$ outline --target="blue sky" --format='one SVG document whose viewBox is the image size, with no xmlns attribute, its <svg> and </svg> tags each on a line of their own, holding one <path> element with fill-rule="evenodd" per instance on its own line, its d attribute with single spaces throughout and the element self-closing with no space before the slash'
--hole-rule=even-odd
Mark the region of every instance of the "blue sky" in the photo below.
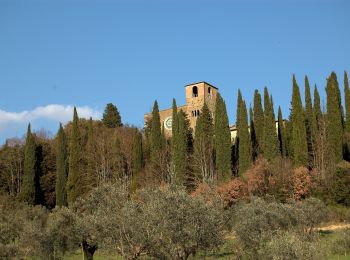
<svg viewBox="0 0 350 260">
<path fill-rule="evenodd" d="M 231 124 L 235 121 L 237 91 L 240 87 L 248 105 L 252 100 L 254 89 L 262 90 L 266 84 L 273 95 L 275 106 L 281 105 L 285 118 L 289 112 L 292 74 L 295 73 L 303 93 L 303 77 L 308 74 L 311 84 L 318 84 L 323 99 L 326 78 L 332 70 L 336 72 L 342 87 L 344 69 L 349 72 L 350 50 L 350 1 L 342 0 L 247 1 L 209 0 L 198 1 L 152 0 L 147 1 L 135 0 L 114 1 L 100 0 L 42 1 L 20 0 L 0 0 L 0 144 L 8 137 L 21 136 L 25 133 L 27 123 L 31 121 L 34 129 L 47 128 L 53 133 L 57 131 L 59 121 L 65 122 L 70 119 L 72 106 L 76 105 L 81 116 L 99 118 L 106 104 L 112 102 L 118 107 L 124 122 L 142 127 L 144 113 L 149 112 L 156 98 L 161 108 L 170 108 L 173 96 L 180 105 L 185 103 L 185 84 L 204 80 L 218 87 L 226 102 Z"/>
</svg>

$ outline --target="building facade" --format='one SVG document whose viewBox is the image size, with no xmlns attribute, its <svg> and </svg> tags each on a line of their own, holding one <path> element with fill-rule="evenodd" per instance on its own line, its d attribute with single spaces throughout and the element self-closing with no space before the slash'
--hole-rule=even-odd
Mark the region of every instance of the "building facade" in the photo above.
<svg viewBox="0 0 350 260">
<path fill-rule="evenodd" d="M 204 81 L 190 84 L 185 86 L 186 104 L 181 106 L 177 107 L 178 111 L 181 110 L 187 114 L 187 118 L 189 119 L 191 128 L 195 130 L 197 119 L 200 114 L 205 102 L 207 104 L 213 118 L 215 117 L 215 104 L 218 93 L 218 88 Z M 172 107 L 167 109 L 159 110 L 161 126 L 165 129 L 164 130 L 166 137 L 171 137 L 172 133 Z M 233 126 L 230 127 L 231 134 L 231 138 L 235 138 L 236 132 L 236 128 Z M 147 120 L 151 118 L 151 113 L 144 115 L 144 120 L 146 125 Z"/>
</svg>

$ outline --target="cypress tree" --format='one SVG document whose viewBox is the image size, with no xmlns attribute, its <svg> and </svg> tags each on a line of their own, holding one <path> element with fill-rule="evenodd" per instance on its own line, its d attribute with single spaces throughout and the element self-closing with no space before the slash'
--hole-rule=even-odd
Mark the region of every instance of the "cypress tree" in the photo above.
<svg viewBox="0 0 350 260">
<path fill-rule="evenodd" d="M 247 111 L 245 102 L 242 98 L 242 96 L 240 90 L 238 90 L 237 113 L 237 135 L 238 141 L 237 139 L 238 151 L 238 175 L 242 175 L 249 167 L 251 163 L 252 158 L 251 157 L 251 146 L 249 136 L 248 124 L 247 119 Z"/>
<path fill-rule="evenodd" d="M 88 131 L 87 150 L 87 178 L 88 180 L 87 185 L 91 187 L 96 187 L 97 185 L 97 180 L 95 174 L 94 168 L 96 159 L 95 158 L 95 150 L 96 152 L 94 136 L 93 122 L 91 116 L 88 123 Z"/>
<path fill-rule="evenodd" d="M 281 108 L 279 105 L 278 112 L 278 138 L 280 146 L 280 152 L 283 157 L 286 157 L 287 153 L 286 140 L 286 132 L 282 114 Z"/>
<path fill-rule="evenodd" d="M 25 150 L 24 157 L 24 162 L 23 177 L 20 197 L 22 201 L 24 201 L 33 206 L 36 202 L 36 189 L 37 191 L 36 184 L 36 147 L 34 138 L 31 132 L 31 126 L 29 123 L 27 131 Z"/>
<path fill-rule="evenodd" d="M 177 108 L 176 101 L 177 100 L 173 99 L 172 112 L 172 137 L 171 142 L 172 148 L 171 146 L 172 158 L 172 164 L 175 175 L 176 177 L 177 175 L 177 168 L 182 166 L 178 165 L 181 164 L 181 163 L 178 157 L 179 154 L 178 149 L 179 136 L 178 121 L 178 113 Z"/>
<path fill-rule="evenodd" d="M 214 177 L 214 164 L 213 151 L 214 147 L 213 134 L 213 126 L 211 114 L 208 107 L 205 102 L 200 114 L 197 120 L 195 129 L 194 150 L 194 156 L 195 164 L 194 166 L 197 176 L 201 182 L 208 182 L 213 181 Z"/>
<path fill-rule="evenodd" d="M 186 182 L 188 169 L 189 143 L 190 139 L 189 138 L 190 128 L 189 124 L 190 125 L 185 113 L 181 110 L 180 110 L 177 115 L 178 131 L 178 137 L 177 141 L 176 150 L 174 154 L 175 158 L 176 170 L 176 182 L 180 184 L 185 184 Z"/>
<path fill-rule="evenodd" d="M 132 154 L 132 164 L 134 173 L 136 174 L 141 171 L 141 170 L 143 167 L 143 158 L 142 139 L 142 134 L 138 131 L 136 129 L 136 132 L 134 138 Z"/>
<path fill-rule="evenodd" d="M 56 186 L 55 190 L 56 194 L 56 206 L 67 206 L 67 197 L 66 186 L 68 171 L 68 165 L 67 146 L 67 142 L 65 133 L 61 123 L 60 125 L 57 137 L 57 145 L 58 143 L 56 158 Z"/>
<path fill-rule="evenodd" d="M 315 137 L 318 131 L 319 127 L 319 122 L 322 116 L 321 106 L 320 101 L 320 96 L 316 85 L 315 84 L 314 91 L 314 100 L 313 117 L 313 128 L 314 134 L 313 132 L 314 137 Z"/>
<path fill-rule="evenodd" d="M 256 153 L 262 153 L 263 149 L 263 145 L 264 133 L 263 135 L 264 127 L 264 112 L 263 110 L 261 96 L 258 90 L 255 90 L 254 95 L 254 123 L 256 135 L 256 138 L 258 146 L 258 152 Z"/>
<path fill-rule="evenodd" d="M 293 83 L 292 106 L 292 137 L 291 135 L 292 143 L 291 145 L 293 156 L 294 161 L 297 166 L 306 166 L 308 161 L 308 157 L 307 142 L 306 133 L 305 122 L 302 104 L 300 95 L 299 86 L 298 87 L 294 74 L 293 77 Z"/>
<path fill-rule="evenodd" d="M 329 150 L 330 157 L 333 163 L 337 163 L 341 161 L 343 157 L 342 150 L 342 140 L 343 136 L 342 119 L 342 113 L 341 106 L 339 98 L 340 98 L 338 92 L 339 88 L 336 75 L 333 71 L 330 76 L 327 80 L 326 93 L 327 91 L 327 136 L 330 152 Z"/>
<path fill-rule="evenodd" d="M 263 133 L 264 139 L 263 143 L 264 147 L 263 149 L 264 153 L 264 157 L 268 160 L 272 160 L 273 159 L 279 155 L 279 146 L 277 133 L 275 116 L 274 112 L 272 96 L 270 98 L 267 87 L 265 87 L 264 90 L 264 129 Z"/>
<path fill-rule="evenodd" d="M 309 81 L 307 76 L 305 76 L 305 123 L 307 140 L 308 156 L 308 164 L 309 168 L 312 168 L 313 163 L 314 151 L 313 153 L 314 147 L 314 139 L 313 132 L 314 134 L 313 125 L 313 111 L 311 97 Z"/>
<path fill-rule="evenodd" d="M 67 192 L 67 197 L 68 205 L 71 206 L 81 193 L 82 189 L 81 184 L 82 186 L 81 179 L 81 150 L 80 139 L 79 120 L 77 112 L 76 107 L 74 107 L 73 118 L 72 130 L 70 144 L 69 164 L 69 168 L 67 184 L 66 188 Z"/>
<path fill-rule="evenodd" d="M 152 112 L 151 130 L 150 143 L 151 141 L 150 148 L 150 154 L 152 163 L 157 164 L 162 147 L 163 144 L 161 127 L 160 120 L 159 110 L 157 101 L 155 101 L 154 104 Z"/>
<path fill-rule="evenodd" d="M 350 134 L 350 90 L 349 85 L 347 72 L 345 70 L 344 72 L 344 87 L 345 105 L 346 117 L 345 132 Z"/>
<path fill-rule="evenodd" d="M 214 137 L 215 142 L 216 160 L 216 167 L 218 175 L 218 181 L 224 181 L 230 179 L 231 175 L 231 137 L 226 107 L 225 103 L 223 99 L 219 93 L 216 100 L 215 109 L 214 132 L 215 139 Z"/>
<path fill-rule="evenodd" d="M 108 103 L 106 106 L 105 111 L 104 111 L 102 120 L 103 124 L 110 128 L 114 128 L 122 126 L 122 123 L 120 114 L 116 106 L 111 103 Z"/>
<path fill-rule="evenodd" d="M 258 145 L 257 141 L 256 132 L 254 121 L 254 113 L 252 107 L 250 106 L 249 114 L 250 124 L 250 137 L 252 148 L 252 157 L 254 161 L 257 156 L 258 156 Z"/>
<path fill-rule="evenodd" d="M 344 71 L 344 87 L 345 107 L 346 117 L 345 124 L 345 128 L 344 133 L 345 131 L 344 138 L 345 142 L 344 146 L 344 156 L 348 161 L 350 158 L 350 92 L 348 78 L 347 73 L 348 72 Z"/>
</svg>

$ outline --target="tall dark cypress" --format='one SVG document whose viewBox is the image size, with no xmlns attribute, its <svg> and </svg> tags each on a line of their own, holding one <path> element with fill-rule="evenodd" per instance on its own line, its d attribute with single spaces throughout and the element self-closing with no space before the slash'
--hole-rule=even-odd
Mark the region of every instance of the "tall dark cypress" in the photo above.
<svg viewBox="0 0 350 260">
<path fill-rule="evenodd" d="M 337 163 L 341 161 L 343 157 L 342 150 L 343 150 L 342 143 L 343 134 L 342 115 L 342 109 L 341 104 L 339 98 L 339 92 L 338 94 L 339 87 L 336 75 L 333 71 L 330 76 L 327 80 L 326 93 L 327 91 L 327 136 L 329 148 L 329 154 L 331 159 L 333 163 Z"/>
<path fill-rule="evenodd" d="M 217 175 L 219 181 L 223 181 L 231 179 L 231 137 L 226 107 L 225 103 L 223 99 L 219 93 L 216 100 L 215 113 L 214 128 L 216 160 L 216 166 L 218 177 Z"/>
<path fill-rule="evenodd" d="M 194 170 L 197 177 L 198 181 L 203 182 L 212 182 L 214 179 L 214 171 L 215 171 L 213 154 L 214 146 L 213 133 L 214 135 L 213 124 L 211 114 L 209 108 L 205 102 L 200 114 L 197 120 L 195 129 L 194 148 Z"/>
<path fill-rule="evenodd" d="M 350 134 L 350 90 L 349 85 L 347 72 L 345 70 L 344 73 L 344 89 L 345 103 L 346 119 L 345 124 L 346 122 L 345 132 L 349 134 Z"/>
<path fill-rule="evenodd" d="M 242 98 L 242 96 L 240 90 L 238 90 L 237 113 L 237 133 L 238 157 L 238 175 L 242 175 L 249 167 L 251 163 L 252 159 L 251 154 L 251 146 L 250 142 L 247 118 L 247 111 L 245 102 Z"/>
<path fill-rule="evenodd" d="M 265 87 L 264 90 L 264 129 L 263 133 L 264 139 L 263 143 L 264 145 L 263 152 L 264 150 L 264 156 L 267 160 L 271 160 L 275 158 L 280 154 L 279 151 L 279 146 L 276 125 L 276 121 L 275 117 L 272 97 L 270 97 L 268 91 L 267 87 Z"/>
<path fill-rule="evenodd" d="M 132 153 L 132 164 L 133 172 L 136 174 L 142 170 L 143 166 L 143 156 L 142 139 L 142 135 L 137 129 L 134 138 Z"/>
<path fill-rule="evenodd" d="M 152 118 L 151 123 L 152 123 L 151 127 L 151 131 L 150 142 L 151 142 L 150 147 L 150 154 L 151 160 L 153 164 L 157 164 L 162 147 L 163 143 L 161 127 L 160 120 L 159 110 L 157 101 L 155 101 L 154 104 L 152 112 Z"/>
<path fill-rule="evenodd" d="M 305 76 L 305 118 L 306 134 L 307 138 L 308 158 L 308 164 L 309 168 L 312 168 L 313 164 L 314 150 L 314 139 L 313 132 L 314 134 L 313 125 L 313 112 L 311 96 L 310 89 L 309 81 L 307 76 Z"/>
<path fill-rule="evenodd" d="M 258 152 L 256 153 L 262 153 L 263 148 L 263 144 L 264 134 L 263 135 L 264 127 L 264 113 L 262 105 L 262 101 L 261 96 L 258 90 L 255 90 L 254 95 L 254 121 L 255 130 L 256 134 L 256 138 L 258 146 Z"/>
<path fill-rule="evenodd" d="M 68 165 L 67 146 L 67 142 L 65 133 L 61 123 L 60 125 L 57 137 L 57 142 L 56 167 L 56 186 L 55 190 L 56 194 L 56 206 L 67 206 L 67 196 L 66 187 L 68 172 Z"/>
<path fill-rule="evenodd" d="M 73 204 L 76 199 L 80 196 L 82 191 L 81 168 L 81 148 L 80 139 L 79 120 L 76 108 L 74 106 L 73 118 L 72 131 L 70 141 L 69 165 L 68 179 L 66 188 L 67 192 L 67 200 L 69 206 Z"/>
<path fill-rule="evenodd" d="M 36 202 L 36 189 L 37 191 L 36 184 L 36 146 L 34 138 L 31 132 L 31 125 L 29 124 L 28 126 L 26 140 L 24 159 L 24 168 L 22 184 L 20 197 L 22 201 L 24 201 L 33 206 Z"/>
<path fill-rule="evenodd" d="M 179 134 L 178 123 L 178 113 L 177 108 L 176 101 L 177 100 L 173 99 L 172 112 L 172 133 L 171 146 L 172 160 L 172 164 L 175 175 L 176 177 L 177 173 L 177 168 L 180 167 L 182 167 L 177 164 L 181 164 L 178 157 L 179 153 L 178 152 Z"/>
<path fill-rule="evenodd" d="M 86 184 L 88 187 L 86 187 L 88 190 L 92 188 L 97 186 L 97 177 L 95 174 L 95 163 L 96 159 L 95 157 L 96 147 L 95 143 L 94 134 L 93 121 L 91 117 L 90 118 L 88 124 L 88 130 L 87 151 L 87 180 L 88 180 Z"/>
<path fill-rule="evenodd" d="M 179 184 L 186 184 L 189 164 L 189 146 L 191 141 L 190 136 L 190 124 L 187 118 L 185 113 L 181 110 L 180 110 L 177 115 L 178 124 L 177 129 L 178 127 L 178 137 L 177 141 L 176 150 L 174 154 L 176 162 L 176 182 Z"/>
<path fill-rule="evenodd" d="M 349 161 L 350 159 L 350 91 L 347 73 L 348 72 L 344 71 L 344 87 L 345 107 L 345 112 L 346 116 L 344 134 L 344 158 Z"/>
<path fill-rule="evenodd" d="M 250 137 L 252 148 L 251 146 L 252 155 L 252 159 L 255 160 L 257 158 L 258 154 L 258 144 L 256 135 L 256 131 L 254 121 L 254 113 L 252 107 L 250 106 L 249 112 L 250 130 Z"/>
<path fill-rule="evenodd" d="M 297 84 L 294 74 L 293 77 L 293 82 L 292 105 L 292 112 L 291 110 L 292 118 L 292 132 L 291 141 L 292 141 L 291 145 L 294 162 L 297 166 L 307 166 L 308 160 L 307 140 L 306 135 L 306 131 L 305 122 L 299 87 Z"/>
<path fill-rule="evenodd" d="M 314 131 L 313 135 L 316 136 L 317 133 L 319 128 L 319 122 L 322 116 L 321 106 L 320 101 L 320 96 L 316 85 L 315 84 L 314 91 L 314 96 L 313 119 L 313 131 Z"/>
<path fill-rule="evenodd" d="M 281 108 L 279 105 L 278 112 L 278 136 L 280 148 L 280 152 L 283 157 L 286 157 L 287 153 L 287 149 L 286 144 L 287 143 L 286 138 L 286 132 L 284 123 L 282 113 Z"/>
</svg>

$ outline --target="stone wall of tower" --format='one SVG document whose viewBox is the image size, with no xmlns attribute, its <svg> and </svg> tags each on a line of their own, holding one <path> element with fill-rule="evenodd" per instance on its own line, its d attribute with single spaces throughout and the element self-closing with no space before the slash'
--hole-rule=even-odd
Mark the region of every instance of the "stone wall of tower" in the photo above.
<svg viewBox="0 0 350 260">
<path fill-rule="evenodd" d="M 199 82 L 193 84 L 187 85 L 185 89 L 186 95 L 186 105 L 178 106 L 178 111 L 181 110 L 185 112 L 190 122 L 190 124 L 194 134 L 197 119 L 202 109 L 205 101 L 206 102 L 213 117 L 215 116 L 215 104 L 218 93 L 218 89 L 215 87 L 205 82 Z M 172 120 L 172 108 L 167 108 L 169 109 L 159 110 L 161 127 L 164 128 L 165 136 L 169 138 L 172 136 L 172 131 L 170 126 L 169 128 L 169 120 Z M 151 113 L 144 115 L 145 127 L 147 121 L 152 117 Z M 194 87 L 198 88 L 195 96 L 193 90 Z"/>
<path fill-rule="evenodd" d="M 191 128 L 195 129 L 196 123 L 199 114 L 202 109 L 205 101 L 206 102 L 213 117 L 215 114 L 215 103 L 217 96 L 218 92 L 216 88 L 205 82 L 201 82 L 199 83 L 191 84 L 186 86 L 186 96 L 187 114 L 191 124 Z M 197 89 L 197 96 L 194 95 L 194 90 L 195 86 Z"/>
</svg>

